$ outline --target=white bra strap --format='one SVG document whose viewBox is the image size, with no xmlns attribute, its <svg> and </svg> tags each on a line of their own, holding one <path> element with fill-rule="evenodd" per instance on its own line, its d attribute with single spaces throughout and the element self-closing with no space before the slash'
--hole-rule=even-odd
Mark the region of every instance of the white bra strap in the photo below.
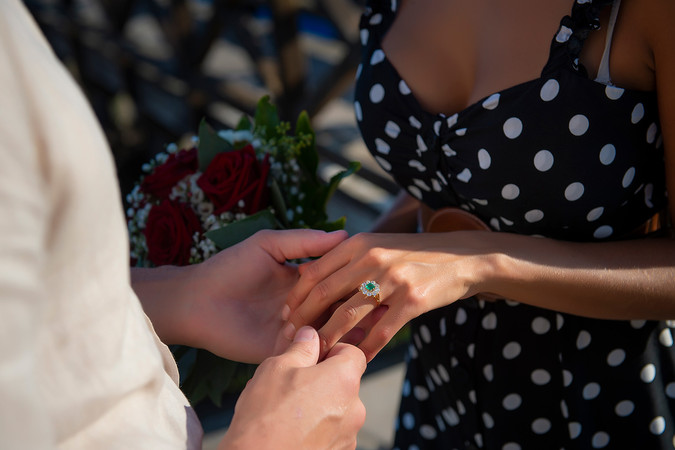
<svg viewBox="0 0 675 450">
<path fill-rule="evenodd" d="M 609 69 L 609 61 L 612 38 L 618 14 L 620 4 L 620 0 L 614 0 L 611 11 L 608 26 L 605 42 L 605 47 L 595 81 L 608 85 L 612 85 Z"/>
</svg>

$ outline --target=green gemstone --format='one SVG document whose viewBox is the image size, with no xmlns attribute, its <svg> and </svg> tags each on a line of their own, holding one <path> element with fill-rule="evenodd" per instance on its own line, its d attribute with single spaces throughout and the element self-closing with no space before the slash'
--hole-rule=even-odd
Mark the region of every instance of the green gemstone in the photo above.
<svg viewBox="0 0 675 450">
<path fill-rule="evenodd" d="M 370 282 L 365 285 L 366 290 L 368 290 L 370 292 L 374 291 L 376 286 L 375 287 L 375 283 L 371 282 Z"/>
</svg>

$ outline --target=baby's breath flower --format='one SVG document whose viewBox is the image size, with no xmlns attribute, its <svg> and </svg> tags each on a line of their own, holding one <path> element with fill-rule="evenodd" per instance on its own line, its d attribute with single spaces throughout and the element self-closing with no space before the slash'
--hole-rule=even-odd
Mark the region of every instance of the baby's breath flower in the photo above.
<svg viewBox="0 0 675 450">
<path fill-rule="evenodd" d="M 198 205 L 204 202 L 204 198 L 205 196 L 202 189 L 201 189 L 195 184 L 190 186 L 190 193 L 192 194 L 190 199 L 193 205 Z"/>
<path fill-rule="evenodd" d="M 147 203 L 143 208 L 138 210 L 136 216 L 136 221 L 140 229 L 144 229 L 145 228 L 145 224 L 151 208 L 152 208 L 152 204 Z"/>
<path fill-rule="evenodd" d="M 200 216 L 200 220 L 206 224 L 206 221 L 212 217 L 215 223 L 215 218 L 212 213 L 213 213 L 214 207 L 211 202 L 202 202 L 197 205 L 197 211 Z"/>
<path fill-rule="evenodd" d="M 206 228 L 211 228 L 212 225 L 216 223 L 217 219 L 216 218 L 212 213 L 211 215 L 207 216 L 205 220 L 203 221 Z"/>
<path fill-rule="evenodd" d="M 159 152 L 155 157 L 155 161 L 156 160 L 158 164 L 164 164 L 167 160 L 169 155 L 168 154 L 163 152 Z"/>
<path fill-rule="evenodd" d="M 166 151 L 170 154 L 176 153 L 178 151 L 178 147 L 176 143 L 169 143 L 166 148 Z"/>
</svg>

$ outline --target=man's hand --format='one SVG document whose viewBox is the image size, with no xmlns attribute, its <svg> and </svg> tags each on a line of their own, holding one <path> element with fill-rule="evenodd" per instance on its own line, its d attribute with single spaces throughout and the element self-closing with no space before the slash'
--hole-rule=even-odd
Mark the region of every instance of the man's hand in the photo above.
<svg viewBox="0 0 675 450">
<path fill-rule="evenodd" d="M 348 344 L 337 344 L 322 362 L 317 364 L 319 353 L 319 340 L 316 331 L 309 327 L 303 327 L 296 334 L 293 342 L 286 352 L 278 356 L 269 358 L 262 363 L 242 393 L 236 405 L 234 418 L 228 431 L 220 445 L 219 450 L 244 449 L 354 449 L 356 445 L 356 434 L 365 421 L 365 408 L 358 396 L 360 380 L 366 366 L 365 357 L 359 349 Z"/>
<path fill-rule="evenodd" d="M 329 232 L 305 230 L 261 231 L 248 239 L 217 254 L 201 264 L 182 267 L 165 266 L 153 269 L 132 269 L 132 285 L 139 297 L 159 336 L 166 344 L 180 344 L 206 349 L 222 357 L 243 362 L 257 363 L 272 355 L 283 323 L 282 312 L 288 293 L 299 279 L 298 267 L 287 260 L 321 256 L 348 237 L 345 231 Z M 289 343 L 282 337 L 276 349 L 283 349 Z"/>
</svg>

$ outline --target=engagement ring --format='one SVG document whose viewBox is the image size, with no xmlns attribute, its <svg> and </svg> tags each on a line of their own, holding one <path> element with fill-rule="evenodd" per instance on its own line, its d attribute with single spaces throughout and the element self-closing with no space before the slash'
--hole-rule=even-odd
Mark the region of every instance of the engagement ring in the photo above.
<svg viewBox="0 0 675 450">
<path fill-rule="evenodd" d="M 380 295 L 380 287 L 377 282 L 369 280 L 364 282 L 360 285 L 360 289 L 361 293 L 368 297 L 374 297 L 374 298 L 379 306 L 381 302 Z"/>
</svg>

